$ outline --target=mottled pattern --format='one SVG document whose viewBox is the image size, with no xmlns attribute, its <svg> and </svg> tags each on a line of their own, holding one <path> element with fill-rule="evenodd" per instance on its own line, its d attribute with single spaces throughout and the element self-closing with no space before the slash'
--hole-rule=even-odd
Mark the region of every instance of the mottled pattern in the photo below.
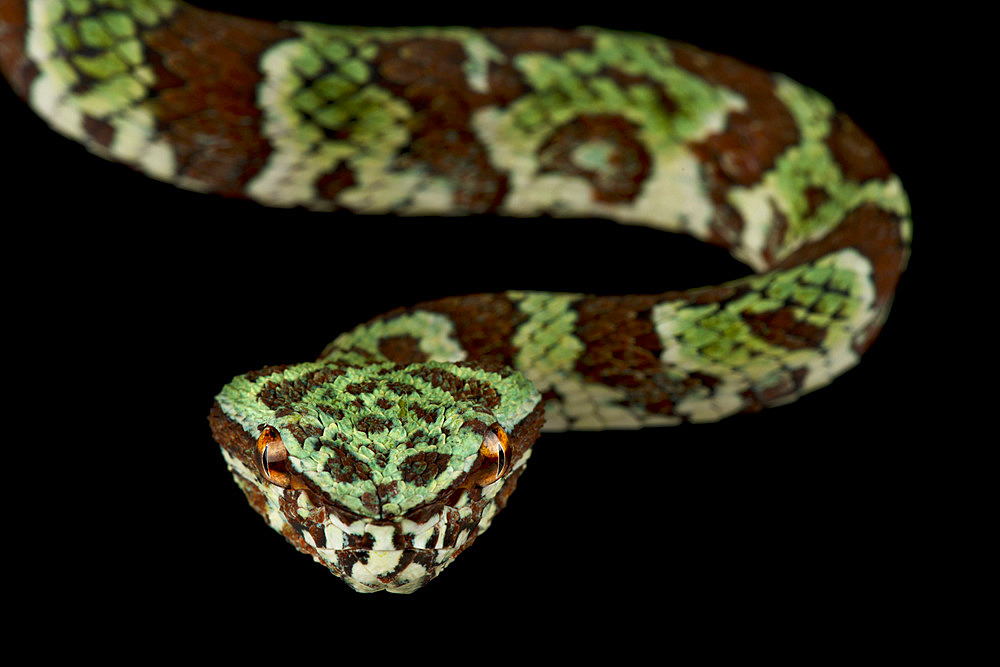
<svg viewBox="0 0 1000 667">
<path fill-rule="evenodd" d="M 452 487 L 460 485 L 478 463 L 479 449 L 488 426 L 496 422 L 511 431 L 537 406 L 539 395 L 521 375 L 503 367 L 491 372 L 479 368 L 434 362 L 398 366 L 387 362 L 357 366 L 350 354 L 347 360 L 313 362 L 237 377 L 216 397 L 221 410 L 249 433 L 256 433 L 260 424 L 274 425 L 281 433 L 295 472 L 301 474 L 319 495 L 353 513 L 375 519 L 386 519 L 445 498 Z M 429 464 L 438 469 L 435 475 L 422 475 Z"/>
<path fill-rule="evenodd" d="M 879 332 L 907 258 L 910 232 L 908 197 L 875 144 L 825 98 L 787 78 L 659 37 L 597 29 L 342 28 L 304 23 L 271 24 L 206 12 L 172 0 L 0 0 L 0 66 L 12 85 L 52 127 L 94 151 L 184 188 L 250 198 L 265 204 L 362 213 L 597 217 L 684 233 L 725 248 L 755 273 L 727 284 L 676 292 L 613 296 L 521 291 L 447 298 L 398 309 L 339 335 L 315 362 L 262 369 L 236 378 L 218 395 L 209 420 L 230 467 L 253 507 L 290 541 L 360 590 L 410 591 L 426 583 L 486 528 L 513 489 L 543 419 L 551 430 L 628 428 L 710 421 L 791 401 L 829 382 L 856 362 Z M 287 452 L 290 487 L 273 484 L 254 461 L 256 437 L 267 425 L 276 429 Z M 481 448 L 493 423 L 510 432 L 510 464 L 501 480 L 479 484 L 492 461 Z"/>
<path fill-rule="evenodd" d="M 542 411 L 536 400 L 511 431 L 513 463 L 509 472 L 498 482 L 482 487 L 466 483 L 482 457 L 458 455 L 463 443 L 445 443 L 445 436 L 452 428 L 481 434 L 482 403 L 474 410 L 475 401 L 462 404 L 478 414 L 468 421 L 454 418 L 456 404 L 422 406 L 420 390 L 408 391 L 393 379 L 358 395 L 406 395 L 414 409 L 407 415 L 402 410 L 372 429 L 373 419 L 363 417 L 364 407 L 349 408 L 338 421 L 317 419 L 328 424 L 321 435 L 306 435 L 312 428 L 307 425 L 299 432 L 294 416 L 282 407 L 276 423 L 293 424 L 279 429 L 290 450 L 292 465 L 300 482 L 295 488 L 282 488 L 262 480 L 252 461 L 255 438 L 223 409 L 227 393 L 234 393 L 244 382 L 274 388 L 276 394 L 297 394 L 295 388 L 284 389 L 288 377 L 305 378 L 322 392 L 333 388 L 322 377 L 327 371 L 313 368 L 302 376 L 294 366 L 262 376 L 259 383 L 251 373 L 236 379 L 221 393 L 209 416 L 213 434 L 235 479 L 253 508 L 294 546 L 315 559 L 361 593 L 383 590 L 400 593 L 412 592 L 435 577 L 488 528 L 516 486 L 542 422 Z M 385 426 L 410 433 L 394 442 L 378 437 Z M 415 508 L 403 512 L 395 501 L 401 497 Z M 323 414 L 340 412 L 322 402 L 316 404 Z M 458 475 L 459 482 L 446 488 L 440 480 Z M 358 514 L 344 507 L 354 499 L 360 500 Z M 359 496 L 343 490 L 353 485 L 362 488 Z M 496 395 L 480 386 L 479 398 Z M 307 413 L 306 403 L 296 401 L 302 413 Z"/>
</svg>

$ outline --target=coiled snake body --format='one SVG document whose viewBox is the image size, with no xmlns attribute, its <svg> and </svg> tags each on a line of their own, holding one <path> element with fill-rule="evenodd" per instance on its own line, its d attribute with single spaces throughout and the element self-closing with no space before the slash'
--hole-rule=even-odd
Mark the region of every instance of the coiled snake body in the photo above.
<svg viewBox="0 0 1000 667">
<path fill-rule="evenodd" d="M 856 363 L 884 323 L 908 251 L 909 205 L 901 184 L 871 140 L 822 96 L 784 77 L 657 37 L 595 29 L 342 28 L 304 23 L 272 24 L 209 12 L 172 0 L 0 0 L 0 65 L 11 84 L 52 127 L 101 155 L 187 189 L 250 198 L 270 206 L 394 214 L 596 217 L 686 234 L 723 247 L 755 273 L 719 286 L 658 294 L 609 297 L 522 291 L 446 298 L 392 311 L 337 337 L 315 362 L 266 368 L 237 377 L 217 395 L 209 422 L 236 481 L 272 527 L 358 590 L 409 592 L 427 583 L 488 527 L 513 490 L 544 420 L 546 429 L 614 429 L 708 421 L 784 403 L 822 386 Z"/>
</svg>

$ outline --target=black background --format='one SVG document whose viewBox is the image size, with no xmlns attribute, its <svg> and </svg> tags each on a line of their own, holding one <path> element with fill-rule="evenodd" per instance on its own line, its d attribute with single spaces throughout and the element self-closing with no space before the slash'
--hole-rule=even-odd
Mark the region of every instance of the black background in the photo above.
<svg viewBox="0 0 1000 667">
<path fill-rule="evenodd" d="M 933 390 L 919 382 L 930 259 L 936 249 L 931 180 L 916 139 L 928 124 L 916 111 L 926 99 L 922 81 L 937 74 L 925 60 L 920 30 L 904 29 L 898 16 L 857 7 L 821 15 L 746 8 L 735 13 L 707 7 L 653 17 L 645 4 L 625 3 L 608 10 L 511 3 L 492 9 L 311 7 L 309 2 L 284 2 L 275 7 L 220 2 L 201 4 L 269 18 L 296 18 L 360 25 L 597 25 L 654 32 L 787 74 L 828 96 L 880 145 L 911 195 L 915 225 L 914 253 L 884 332 L 856 369 L 793 405 L 712 424 L 622 433 L 543 434 L 510 505 L 481 539 L 428 587 L 412 596 L 358 595 L 288 545 L 248 508 L 212 441 L 206 419 L 214 395 L 233 375 L 266 365 L 312 359 L 338 333 L 393 307 L 442 296 L 516 288 L 617 293 L 656 291 L 722 282 L 747 272 L 723 252 L 685 238 L 597 221 L 434 220 L 356 217 L 260 208 L 249 203 L 184 192 L 96 158 L 50 131 L 5 88 L 0 101 L 5 126 L 16 129 L 6 148 L 20 166 L 7 176 L 7 201 L 23 207 L 16 220 L 26 235 L 8 246 L 8 311 L 42 356 L 30 360 L 50 401 L 40 406 L 42 431 L 65 441 L 63 460 L 81 485 L 74 513 L 83 543 L 98 560 L 91 583 L 128 595 L 155 619 L 166 604 L 184 602 L 184 629 L 254 631 L 255 608 L 300 613 L 316 624 L 324 614 L 349 609 L 352 619 L 433 617 L 460 621 L 469 610 L 487 610 L 483 642 L 523 632 L 549 633 L 557 620 L 572 620 L 578 630 L 605 624 L 679 634 L 795 627 L 800 636 L 826 627 L 861 636 L 890 624 L 899 608 L 919 604 L 924 591 L 912 581 L 936 482 L 926 478 L 913 424 Z"/>
</svg>

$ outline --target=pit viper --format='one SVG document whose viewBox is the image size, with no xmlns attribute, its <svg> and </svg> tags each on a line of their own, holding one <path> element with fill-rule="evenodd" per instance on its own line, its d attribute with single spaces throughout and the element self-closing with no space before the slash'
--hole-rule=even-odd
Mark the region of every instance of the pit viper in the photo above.
<svg viewBox="0 0 1000 667">
<path fill-rule="evenodd" d="M 299 22 L 273 23 L 214 13 L 174 0 L 0 0 L 0 67 L 11 85 L 52 128 L 100 155 L 186 189 L 254 200 L 264 205 L 369 214 L 600 218 L 688 235 L 723 248 L 754 271 L 743 279 L 694 290 L 616 296 L 520 291 L 450 297 L 395 309 L 336 337 L 315 361 L 264 368 L 236 377 L 217 394 L 208 419 L 227 465 L 252 506 L 283 537 L 359 591 L 413 592 L 431 580 L 487 529 L 514 489 L 541 429 L 621 429 L 712 421 L 789 402 L 826 384 L 857 363 L 884 323 L 908 253 L 911 224 L 907 195 L 876 145 L 825 97 L 783 76 L 656 36 L 591 28 L 348 28 Z"/>
</svg>

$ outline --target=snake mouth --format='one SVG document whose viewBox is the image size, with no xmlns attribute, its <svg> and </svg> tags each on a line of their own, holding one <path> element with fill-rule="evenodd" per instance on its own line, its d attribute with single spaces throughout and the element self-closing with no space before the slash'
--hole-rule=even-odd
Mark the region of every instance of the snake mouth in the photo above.
<svg viewBox="0 0 1000 667">
<path fill-rule="evenodd" d="M 462 549 L 408 549 L 383 551 L 357 549 L 359 550 L 339 550 L 336 555 L 341 577 L 350 587 L 359 592 L 376 592 L 384 590 L 395 593 L 410 593 L 426 584 L 450 564 Z"/>
</svg>

